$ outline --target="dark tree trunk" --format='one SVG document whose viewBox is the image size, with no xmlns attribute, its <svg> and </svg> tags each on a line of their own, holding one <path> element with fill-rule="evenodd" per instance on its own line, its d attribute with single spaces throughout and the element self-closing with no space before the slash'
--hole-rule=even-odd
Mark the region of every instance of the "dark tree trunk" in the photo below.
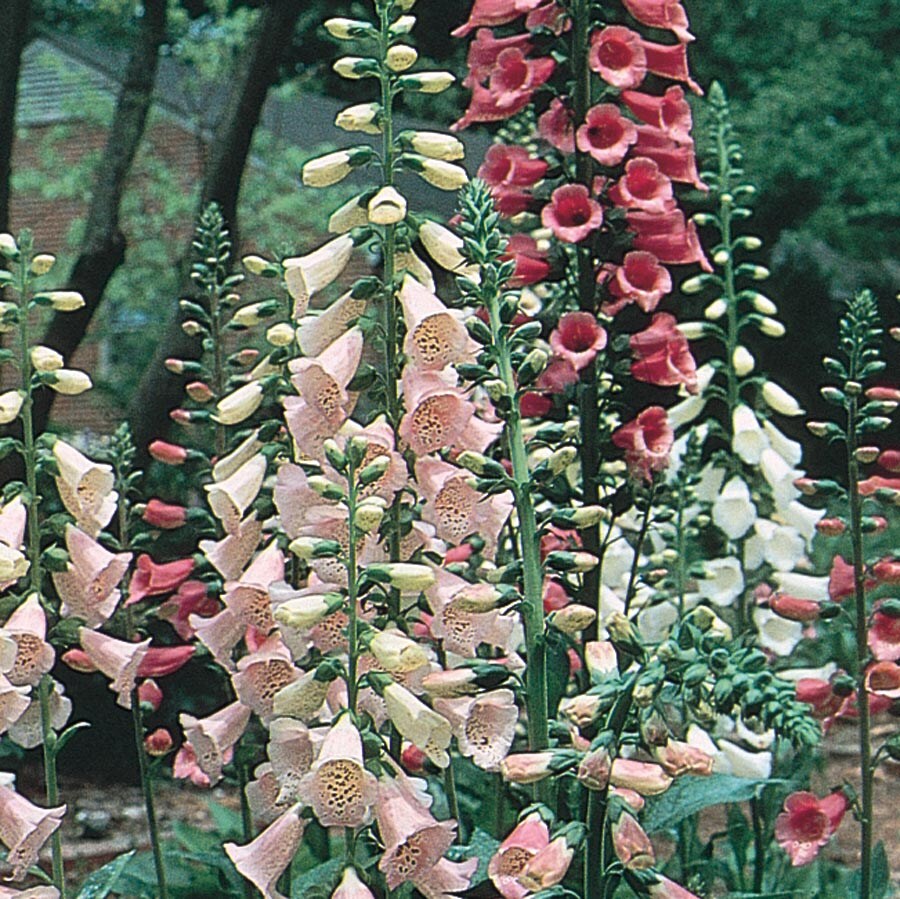
<svg viewBox="0 0 900 899">
<path fill-rule="evenodd" d="M 0 0 L 0 232 L 8 231 L 10 224 L 10 186 L 12 151 L 15 133 L 15 115 L 19 74 L 22 52 L 27 40 L 32 0 Z"/>
<path fill-rule="evenodd" d="M 110 280 L 125 258 L 126 239 L 119 226 L 120 206 L 126 182 L 143 136 L 152 100 L 160 48 L 166 37 L 167 19 L 166 0 L 145 0 L 137 37 L 132 50 L 117 102 L 113 120 L 98 171 L 87 219 L 84 239 L 68 280 L 68 287 L 84 295 L 85 307 L 75 312 L 54 314 L 41 342 L 61 353 L 68 361 L 79 346 L 101 301 Z M 45 429 L 55 393 L 45 389 L 36 395 L 34 410 L 36 430 Z"/>
<path fill-rule="evenodd" d="M 270 0 L 263 10 L 257 26 L 232 82 L 232 88 L 210 146 L 201 191 L 200 210 L 213 200 L 218 203 L 230 231 L 234 250 L 238 247 L 237 224 L 237 208 L 242 178 L 254 133 L 270 88 L 276 83 L 285 48 L 290 46 L 302 4 L 294 0 Z M 170 423 L 168 412 L 180 404 L 183 393 L 183 380 L 165 370 L 164 360 L 169 357 L 185 359 L 197 358 L 201 350 L 199 341 L 188 337 L 182 332 L 180 311 L 176 309 L 161 335 L 156 351 L 133 396 L 128 415 L 134 441 L 139 453 L 144 454 L 150 441 L 166 434 Z M 181 297 L 193 294 L 193 286 L 189 276 L 192 251 L 189 247 L 180 262 L 181 278 Z"/>
</svg>

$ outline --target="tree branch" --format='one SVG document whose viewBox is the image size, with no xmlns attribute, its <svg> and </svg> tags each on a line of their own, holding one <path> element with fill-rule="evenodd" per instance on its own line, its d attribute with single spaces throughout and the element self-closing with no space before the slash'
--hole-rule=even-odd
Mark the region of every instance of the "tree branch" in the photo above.
<svg viewBox="0 0 900 899">
<path fill-rule="evenodd" d="M 0 0 L 0 232 L 8 231 L 10 226 L 10 185 L 12 152 L 15 133 L 15 114 L 22 53 L 28 38 L 31 7 L 31 0 Z"/>
</svg>

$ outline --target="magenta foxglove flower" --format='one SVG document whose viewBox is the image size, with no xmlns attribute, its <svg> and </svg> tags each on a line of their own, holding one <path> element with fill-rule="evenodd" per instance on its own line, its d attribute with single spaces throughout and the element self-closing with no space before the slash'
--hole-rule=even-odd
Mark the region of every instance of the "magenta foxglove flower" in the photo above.
<svg viewBox="0 0 900 899">
<path fill-rule="evenodd" d="M 488 864 L 488 875 L 498 892 L 506 899 L 523 899 L 530 891 L 519 882 L 518 878 L 531 858 L 550 843 L 549 829 L 538 812 L 532 812 L 518 823 L 500 845 Z"/>
<path fill-rule="evenodd" d="M 593 231 L 599 228 L 603 222 L 603 211 L 601 205 L 590 197 L 587 187 L 580 184 L 567 184 L 555 189 L 551 196 L 551 200 L 542 210 L 541 219 L 544 226 L 551 229 L 559 240 L 568 243 L 577 243 L 583 240 Z"/>
<path fill-rule="evenodd" d="M 509 236 L 504 254 L 500 257 L 502 261 L 511 260 L 515 262 L 515 268 L 509 282 L 510 286 L 519 287 L 530 285 L 544 280 L 550 271 L 550 266 L 546 252 L 538 248 L 537 242 L 529 235 L 522 233 L 517 233 Z"/>
<path fill-rule="evenodd" d="M 476 697 L 446 698 L 436 698 L 433 703 L 436 710 L 450 721 L 462 755 L 470 757 L 477 766 L 485 770 L 496 771 L 512 746 L 519 713 L 512 690 L 500 689 L 482 693 Z"/>
<path fill-rule="evenodd" d="M 150 645 L 150 639 L 136 643 L 120 640 L 82 626 L 79 630 L 79 638 L 82 647 L 98 670 L 110 679 L 109 688 L 117 694 L 117 704 L 127 709 L 131 709 L 131 693 L 135 686 L 139 667 Z"/>
<path fill-rule="evenodd" d="M 679 85 L 673 85 L 661 96 L 630 90 L 622 91 L 621 99 L 632 113 L 642 122 L 662 131 L 677 144 L 694 145 L 691 135 L 692 125 L 692 116 L 691 109 L 684 97 L 684 90 Z"/>
<path fill-rule="evenodd" d="M 655 313 L 649 326 L 642 331 L 632 335 L 629 342 L 634 358 L 631 367 L 632 376 L 639 381 L 660 386 L 675 386 L 684 385 L 689 393 L 698 393 L 697 367 L 686 338 L 677 328 L 674 316 L 668 313 Z"/>
<path fill-rule="evenodd" d="M 287 899 L 276 888 L 277 881 L 291 862 L 300 844 L 307 821 L 300 817 L 300 806 L 296 805 L 286 811 L 254 839 L 251 843 L 241 846 L 231 842 L 224 843 L 224 849 L 239 872 L 259 889 L 264 899 Z"/>
<path fill-rule="evenodd" d="M 613 300 L 603 305 L 603 311 L 610 315 L 614 315 L 629 303 L 634 303 L 647 313 L 654 311 L 662 298 L 672 291 L 672 280 L 669 272 L 652 253 L 637 250 L 628 252 L 619 266 L 612 268 L 612 274 L 608 275 L 608 270 L 600 275 L 606 278 L 605 283 Z"/>
<path fill-rule="evenodd" d="M 152 498 L 147 502 L 142 515 L 143 521 L 151 526 L 164 530 L 174 530 L 183 526 L 187 520 L 187 510 L 184 506 L 166 503 L 156 498 Z"/>
<path fill-rule="evenodd" d="M 868 644 L 876 660 L 896 662 L 900 660 L 900 618 L 888 615 L 876 609 L 871 619 L 871 623 L 868 635 Z"/>
<path fill-rule="evenodd" d="M 539 6 L 544 0 L 475 0 L 468 19 L 465 23 L 452 31 L 451 35 L 458 38 L 465 36 L 474 29 L 483 26 L 493 27 L 506 24 Z"/>
<path fill-rule="evenodd" d="M 688 264 L 699 263 L 703 271 L 712 271 L 712 267 L 704 254 L 694 223 L 686 222 L 684 213 L 676 209 L 660 215 L 647 213 L 640 211 L 631 211 L 626 214 L 629 228 L 635 235 L 632 246 L 636 250 L 644 250 L 655 255 L 660 262 L 667 264 Z M 658 157 L 654 157 L 665 173 L 674 180 L 678 180 L 662 166 Z"/>
<path fill-rule="evenodd" d="M 609 197 L 616 206 L 631 209 L 638 209 L 651 213 L 663 213 L 675 207 L 675 203 L 671 180 L 661 172 L 659 166 L 653 159 L 638 157 L 626 162 L 624 174 L 609 191 Z"/>
<path fill-rule="evenodd" d="M 687 60 L 687 49 L 686 44 L 680 42 L 673 45 L 665 45 L 641 40 L 645 56 L 647 71 L 654 74 L 677 81 L 684 82 L 695 94 L 703 95 L 703 89 L 690 77 Z"/>
<path fill-rule="evenodd" d="M 687 30 L 689 25 L 686 13 L 680 0 L 623 0 L 623 4 L 630 14 L 639 22 L 649 27 L 670 30 L 674 33 L 680 42 L 688 43 L 694 40 L 694 36 Z"/>
<path fill-rule="evenodd" d="M 589 153 L 600 165 L 611 166 L 619 164 L 625 157 L 637 139 L 637 131 L 633 122 L 623 116 L 615 104 L 606 103 L 597 105 L 588 110 L 585 121 L 577 130 L 576 141 L 578 147 L 582 152 Z"/>
<path fill-rule="evenodd" d="M 76 527 L 69 524 L 66 529 L 66 544 L 70 560 L 65 571 L 52 573 L 52 579 L 61 601 L 60 615 L 65 616 L 74 616 L 84 619 L 88 627 L 99 627 L 110 617 L 118 604 L 121 594 L 117 587 L 127 570 L 132 557 L 131 553 L 111 554 L 94 539 Z"/>
<path fill-rule="evenodd" d="M 149 555 L 143 554 L 137 558 L 136 566 L 129 585 L 128 595 L 125 605 L 132 605 L 150 596 L 155 596 L 173 592 L 184 582 L 194 569 L 195 564 L 192 557 L 159 564 L 155 563 Z"/>
<path fill-rule="evenodd" d="M 13 868 L 9 878 L 14 881 L 22 880 L 31 866 L 37 863 L 39 851 L 48 838 L 59 828 L 66 811 L 66 805 L 47 809 L 36 806 L 9 787 L 0 786 L 0 840 L 9 849 L 5 862 Z"/>
<path fill-rule="evenodd" d="M 621 26 L 609 26 L 592 33 L 589 60 L 589 66 L 606 82 L 621 89 L 637 88 L 643 81 L 648 71 L 647 60 L 643 41 L 637 32 Z"/>
<path fill-rule="evenodd" d="M 892 700 L 900 697 L 900 665 L 892 661 L 880 661 L 872 664 L 866 669 L 865 682 L 867 692 Z"/>
<path fill-rule="evenodd" d="M 491 29 L 482 27 L 477 30 L 475 38 L 469 42 L 467 57 L 467 66 L 469 71 L 462 83 L 464 87 L 472 88 L 477 84 L 482 84 L 488 80 L 500 54 L 503 50 L 513 47 L 517 48 L 527 55 L 532 50 L 532 45 L 530 35 L 526 33 L 513 35 L 497 39 Z"/>
<path fill-rule="evenodd" d="M 654 473 L 662 471 L 668 466 L 670 453 L 674 439 L 674 432 L 668 422 L 665 409 L 658 406 L 652 406 L 644 410 L 633 420 L 617 429 L 612 436 L 612 443 L 625 451 L 625 459 L 629 472 L 633 478 L 651 481 Z"/>
<path fill-rule="evenodd" d="M 638 125 L 637 129 L 637 140 L 634 150 L 636 156 L 648 158 L 657 163 L 660 171 L 674 182 L 689 184 L 703 191 L 708 191 L 708 186 L 700 179 L 693 142 L 679 142 L 670 137 L 667 132 L 652 126 Z M 693 235 L 688 236 L 693 240 Z"/>
<path fill-rule="evenodd" d="M 375 813 L 384 850 L 377 867 L 385 874 L 388 887 L 395 890 L 403 882 L 422 880 L 430 869 L 434 867 L 453 843 L 456 825 L 453 821 L 437 821 L 425 807 L 391 781 L 383 780 L 379 783 L 378 798 Z"/>
<path fill-rule="evenodd" d="M 377 793 L 377 779 L 364 768 L 361 735 L 346 713 L 331 728 L 323 741 L 318 757 L 307 774 L 299 783 L 298 798 L 312 809 L 322 826 L 360 827 L 370 820 Z"/>
<path fill-rule="evenodd" d="M 550 336 L 550 345 L 556 356 L 568 360 L 576 371 L 580 371 L 592 362 L 598 353 L 607 346 L 607 333 L 600 325 L 595 316 L 589 312 L 569 312 L 563 314 Z"/>
<path fill-rule="evenodd" d="M 514 216 L 526 210 L 532 201 L 532 194 L 524 188 L 531 187 L 544 176 L 548 165 L 544 160 L 532 158 L 525 148 L 494 143 L 488 150 L 477 174 L 489 185 L 498 211 L 505 216 Z"/>
<path fill-rule="evenodd" d="M 783 813 L 778 816 L 775 823 L 775 837 L 780 846 L 788 853 L 793 866 L 798 867 L 812 862 L 840 825 L 849 804 L 846 795 L 840 790 L 820 799 L 810 792 L 794 792 L 785 800 Z"/>
<path fill-rule="evenodd" d="M 240 702 L 235 702 L 202 719 L 198 719 L 186 713 L 180 714 L 179 721 L 184 731 L 186 741 L 191 745 L 194 755 L 194 761 L 207 777 L 212 786 L 222 778 L 222 771 L 235 745 L 243 734 L 250 720 L 251 710 Z"/>
<path fill-rule="evenodd" d="M 190 621 L 192 615 L 202 618 L 208 618 L 220 611 L 222 607 L 216 598 L 208 594 L 206 584 L 198 580 L 189 580 L 182 583 L 174 594 L 159 606 L 156 613 L 159 618 L 168 621 L 177 634 L 185 641 L 192 639 L 196 632 Z"/>
</svg>

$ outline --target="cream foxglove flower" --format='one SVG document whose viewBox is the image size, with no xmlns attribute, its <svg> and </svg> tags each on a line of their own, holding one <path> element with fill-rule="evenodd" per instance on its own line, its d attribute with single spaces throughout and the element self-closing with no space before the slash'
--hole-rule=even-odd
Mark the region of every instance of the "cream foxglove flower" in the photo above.
<svg viewBox="0 0 900 899">
<path fill-rule="evenodd" d="M 341 234 L 310 253 L 297 257 L 288 257 L 283 260 L 285 285 L 294 302 L 293 317 L 296 321 L 305 315 L 310 298 L 328 286 L 340 276 L 350 259 L 354 246 L 353 239 L 347 234 Z"/>
<path fill-rule="evenodd" d="M 438 767 L 445 768 L 449 765 L 449 756 L 447 752 L 452 736 L 451 726 L 447 719 L 427 706 L 412 693 L 400 684 L 392 683 L 384 687 L 383 696 L 388 716 L 400 734 L 424 752 Z"/>
<path fill-rule="evenodd" d="M 15 420 L 18 416 L 24 401 L 24 395 L 18 390 L 10 390 L 0 394 L 0 424 L 8 424 Z"/>
<path fill-rule="evenodd" d="M 790 394 L 776 383 L 771 381 L 766 381 L 762 388 L 761 393 L 764 400 L 770 408 L 779 413 L 790 417 L 802 415 L 804 411 L 797 400 Z"/>
<path fill-rule="evenodd" d="M 248 418 L 261 406 L 264 393 L 263 385 L 257 381 L 251 381 L 221 399 L 218 403 L 216 409 L 216 414 L 212 416 L 215 421 L 225 425 L 236 425 Z"/>
<path fill-rule="evenodd" d="M 64 364 L 64 359 L 62 355 L 55 350 L 49 347 L 39 345 L 32 348 L 30 352 L 30 356 L 32 364 L 35 370 L 39 372 L 49 372 L 58 370 L 62 368 Z"/>
<path fill-rule="evenodd" d="M 59 473 L 55 481 L 63 503 L 76 520 L 76 524 L 91 537 L 96 537 L 100 530 L 108 524 L 117 507 L 118 496 L 113 490 L 115 480 L 111 466 L 93 462 L 73 447 L 61 440 L 56 440 L 52 450 Z"/>
<path fill-rule="evenodd" d="M 227 534 L 236 533 L 246 511 L 258 495 L 265 477 L 267 462 L 265 457 L 260 453 L 249 459 L 227 478 L 205 486 L 211 511 L 221 522 Z"/>
</svg>

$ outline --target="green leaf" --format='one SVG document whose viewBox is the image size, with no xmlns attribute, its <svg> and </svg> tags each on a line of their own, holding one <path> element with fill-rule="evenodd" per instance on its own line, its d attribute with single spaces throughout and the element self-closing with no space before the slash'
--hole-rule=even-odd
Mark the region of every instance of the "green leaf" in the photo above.
<svg viewBox="0 0 900 899">
<path fill-rule="evenodd" d="M 120 878 L 122 873 L 135 854 L 135 849 L 119 856 L 112 861 L 95 871 L 86 879 L 75 899 L 105 899 L 116 885 Z"/>
<path fill-rule="evenodd" d="M 873 853 L 871 876 L 872 890 L 872 899 L 885 899 L 888 895 L 890 884 L 890 872 L 888 860 L 883 842 L 879 841 L 875 847 Z"/>
<path fill-rule="evenodd" d="M 69 741 L 80 731 L 91 726 L 90 722 L 82 721 L 73 724 L 60 733 L 57 739 L 54 750 L 54 754 L 57 758 Z"/>
<path fill-rule="evenodd" d="M 242 820 L 239 812 L 226 807 L 213 801 L 209 801 L 208 809 L 218 835 L 224 839 L 237 839 L 243 842 Z"/>
<path fill-rule="evenodd" d="M 291 894 L 294 899 L 317 899 L 330 896 L 333 889 L 343 869 L 345 862 L 343 858 L 333 858 L 294 878 L 292 883 Z"/>
<path fill-rule="evenodd" d="M 708 777 L 690 776 L 679 777 L 664 795 L 649 800 L 643 822 L 648 834 L 671 829 L 682 820 L 710 806 L 748 800 L 759 794 L 764 785 L 777 781 L 741 778 L 730 775 L 714 774 Z"/>
<path fill-rule="evenodd" d="M 455 860 L 478 858 L 478 867 L 472 878 L 472 884 L 477 884 L 487 879 L 487 866 L 500 845 L 499 841 L 483 830 L 476 828 L 467 845 L 463 847 L 459 847 L 460 851 L 454 855 Z"/>
</svg>

